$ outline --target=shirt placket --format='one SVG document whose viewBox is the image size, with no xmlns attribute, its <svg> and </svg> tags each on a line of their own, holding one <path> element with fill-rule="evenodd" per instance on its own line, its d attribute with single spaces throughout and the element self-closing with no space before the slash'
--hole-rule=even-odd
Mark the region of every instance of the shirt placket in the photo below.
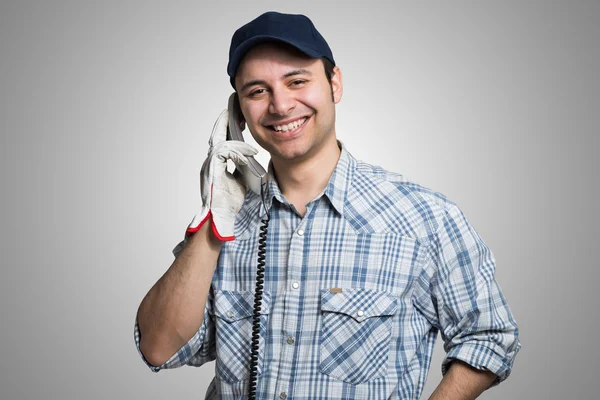
<svg viewBox="0 0 600 400">
<path fill-rule="evenodd" d="M 310 212 L 308 208 L 305 215 L 290 232 L 291 236 L 287 265 L 285 291 L 285 297 L 282 326 L 282 337 L 279 373 L 274 399 L 279 400 L 292 399 L 290 383 L 291 376 L 296 368 L 296 362 L 300 344 L 298 329 L 298 323 L 303 318 L 300 314 L 302 301 L 306 289 L 302 277 L 302 268 L 307 246 L 307 222 Z"/>
</svg>

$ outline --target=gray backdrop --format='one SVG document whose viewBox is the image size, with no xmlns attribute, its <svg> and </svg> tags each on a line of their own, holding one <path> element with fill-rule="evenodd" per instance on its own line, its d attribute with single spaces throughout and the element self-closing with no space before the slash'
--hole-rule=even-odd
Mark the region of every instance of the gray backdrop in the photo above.
<svg viewBox="0 0 600 400">
<path fill-rule="evenodd" d="M 520 326 L 522 346 L 510 379 L 481 397 L 487 399 L 593 399 L 598 373 L 597 315 L 598 160 L 600 2 L 592 1 L 353 2 L 347 3 L 260 1 L 188 2 L 2 1 L 0 8 L 0 84 L 2 277 L 0 281 L 0 398 L 5 399 L 115 399 L 202 398 L 215 365 L 152 373 L 144 366 L 134 347 L 132 335 L 135 314 L 141 298 L 172 262 L 171 252 L 198 208 L 198 172 L 205 155 L 210 131 L 231 90 L 225 71 L 230 37 L 236 28 L 269 9 L 308 14 L 327 39 L 344 74 L 344 97 L 338 108 L 338 135 L 356 157 L 388 168 L 447 195 L 458 204 L 494 252 L 497 260 L 497 277 Z M 439 342 L 423 398 L 427 398 L 441 378 L 440 367 L 443 351 Z"/>
</svg>

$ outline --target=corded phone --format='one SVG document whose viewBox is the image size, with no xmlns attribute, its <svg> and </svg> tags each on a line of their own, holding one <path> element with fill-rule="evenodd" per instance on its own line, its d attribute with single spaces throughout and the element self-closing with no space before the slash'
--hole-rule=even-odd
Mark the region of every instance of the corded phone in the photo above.
<svg viewBox="0 0 600 400">
<path fill-rule="evenodd" d="M 262 195 L 262 185 L 266 183 L 266 176 L 267 174 L 263 167 L 252 156 L 248 156 L 248 165 L 236 165 L 236 167 L 240 172 L 247 187 L 254 191 L 258 196 Z M 227 140 L 235 140 L 244 141 L 242 131 L 245 124 L 237 95 L 235 92 L 230 95 L 228 103 L 229 119 L 228 123 Z"/>
<path fill-rule="evenodd" d="M 260 228 L 258 252 L 258 259 L 254 300 L 252 331 L 252 339 L 250 361 L 250 370 L 248 400 L 255 400 L 256 394 L 259 352 L 260 324 L 260 315 L 264 282 L 264 276 L 266 252 L 266 239 L 269 220 L 269 213 L 267 209 L 266 219 L 262 220 L 263 224 Z M 260 196 L 264 207 L 264 197 L 267 178 L 267 174 L 264 169 L 253 157 L 249 156 L 247 165 L 236 165 L 236 169 L 240 172 L 243 180 L 247 187 Z M 229 96 L 228 107 L 229 115 L 227 135 L 227 140 L 237 140 L 244 141 L 242 133 L 245 123 L 240 107 L 238 98 L 235 92 Z"/>
</svg>

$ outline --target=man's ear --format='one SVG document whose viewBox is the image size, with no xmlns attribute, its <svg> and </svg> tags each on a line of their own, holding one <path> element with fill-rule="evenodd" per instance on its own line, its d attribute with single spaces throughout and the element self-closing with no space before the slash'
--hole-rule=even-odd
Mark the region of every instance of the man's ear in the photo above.
<svg viewBox="0 0 600 400">
<path fill-rule="evenodd" d="M 343 91 L 343 85 L 342 74 L 341 70 L 337 65 L 333 69 L 333 73 L 331 77 L 331 83 L 333 99 L 334 103 L 336 104 L 340 102 L 342 97 Z"/>
</svg>

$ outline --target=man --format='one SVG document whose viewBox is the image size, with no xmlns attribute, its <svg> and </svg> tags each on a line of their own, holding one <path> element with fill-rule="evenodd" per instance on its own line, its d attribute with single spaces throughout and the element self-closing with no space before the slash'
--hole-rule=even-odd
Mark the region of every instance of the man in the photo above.
<svg viewBox="0 0 600 400">
<path fill-rule="evenodd" d="M 232 38 L 228 72 L 239 99 L 244 118 L 256 142 L 271 154 L 265 198 L 253 193 L 225 169 L 228 158 L 240 165 L 257 152 L 244 142 L 225 141 L 227 111 L 217 120 L 211 137 L 209 155 L 201 171 L 202 208 L 186 232 L 186 239 L 175 248 L 176 260 L 140 303 L 135 333 L 138 349 L 153 371 L 216 360 L 216 373 L 205 398 L 239 399 L 247 397 L 253 306 L 260 221 L 269 217 L 264 290 L 261 301 L 257 399 L 418 399 L 423 389 L 438 331 L 448 353 L 442 367 L 444 377 L 430 399 L 474 399 L 483 391 L 507 378 L 518 350 L 517 327 L 494 277 L 495 263 L 493 255 L 457 206 L 443 195 L 380 168 L 354 159 L 335 136 L 335 105 L 342 99 L 342 75 L 326 42 L 307 17 L 267 12 L 239 29 Z"/>
</svg>

